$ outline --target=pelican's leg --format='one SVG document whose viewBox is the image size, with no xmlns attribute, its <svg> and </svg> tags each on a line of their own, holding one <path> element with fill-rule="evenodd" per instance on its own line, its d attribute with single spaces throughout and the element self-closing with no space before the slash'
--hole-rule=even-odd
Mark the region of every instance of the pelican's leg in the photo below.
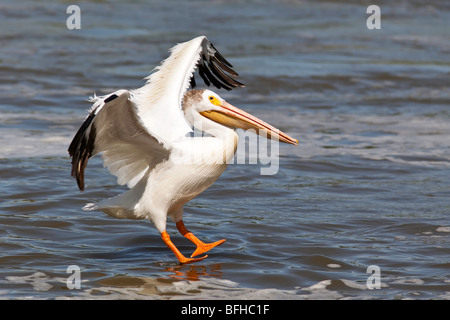
<svg viewBox="0 0 450 320">
<path fill-rule="evenodd" d="M 186 229 L 182 220 L 179 220 L 176 224 L 177 227 L 180 233 L 185 237 L 194 243 L 197 247 L 197 248 L 191 256 L 191 258 L 208 251 L 226 241 L 226 239 L 223 239 L 213 243 L 204 243 L 196 237 L 196 236 Z"/>
<path fill-rule="evenodd" d="M 166 231 L 164 231 L 160 234 L 162 239 L 165 243 L 173 252 L 181 264 L 185 264 L 194 262 L 202 260 L 208 256 L 206 254 L 205 256 L 198 258 L 186 258 L 177 248 L 170 239 L 170 237 Z"/>
</svg>

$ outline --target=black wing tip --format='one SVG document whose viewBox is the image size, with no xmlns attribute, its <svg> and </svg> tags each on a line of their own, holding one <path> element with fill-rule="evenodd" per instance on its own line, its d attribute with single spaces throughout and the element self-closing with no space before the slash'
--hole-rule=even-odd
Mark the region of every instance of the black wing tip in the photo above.
<svg viewBox="0 0 450 320">
<path fill-rule="evenodd" d="M 209 42 L 209 44 L 214 51 L 215 51 L 215 55 L 216 55 L 218 60 L 219 60 L 223 63 L 230 68 L 233 68 L 233 65 L 226 60 L 228 59 L 225 59 L 215 47 L 213 44 L 214 43 Z"/>
<path fill-rule="evenodd" d="M 245 85 L 237 80 L 236 79 L 239 75 L 236 71 L 232 69 L 233 67 L 220 53 L 209 40 L 205 37 L 202 43 L 202 51 L 198 67 L 200 76 L 208 87 L 211 83 L 212 84 L 219 89 L 223 88 L 229 91 L 237 87 L 245 87 Z"/>
<path fill-rule="evenodd" d="M 84 172 L 88 162 L 88 160 L 92 155 L 94 147 L 96 129 L 93 120 L 95 116 L 95 112 L 91 112 L 79 129 L 73 139 L 68 149 L 69 156 L 72 157 L 71 166 L 72 164 L 71 176 L 75 178 L 79 189 L 82 191 L 84 190 Z"/>
<path fill-rule="evenodd" d="M 111 94 L 111 95 L 107 97 L 104 101 L 104 103 L 108 103 L 108 102 L 112 101 L 118 97 L 119 96 L 115 94 Z"/>
<path fill-rule="evenodd" d="M 81 191 L 83 191 L 85 187 L 84 182 L 84 173 L 88 163 L 89 158 L 93 157 L 97 133 L 97 129 L 95 123 L 96 114 L 108 103 L 118 98 L 125 99 L 129 99 L 129 91 L 124 92 L 119 92 L 111 94 L 104 99 L 102 104 L 93 109 L 78 130 L 68 148 L 69 155 L 72 159 L 71 163 L 72 167 L 71 172 L 71 176 L 75 178 L 78 186 Z"/>
</svg>

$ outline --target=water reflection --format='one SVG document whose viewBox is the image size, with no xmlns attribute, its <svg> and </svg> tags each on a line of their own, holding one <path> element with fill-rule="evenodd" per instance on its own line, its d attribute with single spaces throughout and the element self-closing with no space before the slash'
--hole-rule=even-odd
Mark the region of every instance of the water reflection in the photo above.
<svg viewBox="0 0 450 320">
<path fill-rule="evenodd" d="M 201 265 L 197 264 L 189 265 L 180 265 L 167 267 L 161 271 L 167 272 L 167 277 L 163 277 L 163 279 L 172 279 L 181 280 L 198 281 L 202 277 L 209 277 L 222 278 L 223 274 L 221 267 L 221 262 L 216 264 L 208 265 Z"/>
</svg>

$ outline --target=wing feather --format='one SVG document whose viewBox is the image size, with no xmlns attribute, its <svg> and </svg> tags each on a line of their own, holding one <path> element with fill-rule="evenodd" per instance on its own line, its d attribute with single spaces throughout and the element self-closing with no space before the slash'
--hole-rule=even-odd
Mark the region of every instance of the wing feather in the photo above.
<svg viewBox="0 0 450 320">
<path fill-rule="evenodd" d="M 142 87 L 134 91 L 120 90 L 104 97 L 96 97 L 90 113 L 76 134 L 68 150 L 72 160 L 72 176 L 75 177 L 80 190 L 84 190 L 84 172 L 90 157 L 102 151 L 105 168 L 118 177 L 118 183 L 133 187 L 145 174 L 159 163 L 168 159 L 175 141 L 186 137 L 192 129 L 185 119 L 181 107 L 182 98 L 188 89 L 196 86 L 194 75 L 196 69 L 207 86 L 213 85 L 218 88 L 230 89 L 245 86 L 236 80 L 237 74 L 230 63 L 223 57 L 206 37 L 202 36 L 177 45 L 170 50 L 171 54 L 147 79 L 147 83 Z"/>
<path fill-rule="evenodd" d="M 128 184 L 130 188 L 137 182 L 135 178 L 147 170 L 168 159 L 170 151 L 162 146 L 156 138 L 152 136 L 142 124 L 136 112 L 136 106 L 129 91 L 122 90 L 106 97 L 98 98 L 87 118 L 81 126 L 69 147 L 69 154 L 72 158 L 72 176 L 75 177 L 80 190 L 84 190 L 84 173 L 89 158 L 103 151 L 104 166 L 113 174 L 118 177 L 118 184 Z"/>
<path fill-rule="evenodd" d="M 232 68 L 231 64 L 223 57 L 206 37 L 202 36 L 174 46 L 170 51 L 170 55 L 147 79 L 147 84 L 136 91 L 136 96 L 139 101 L 138 108 L 138 113 L 143 120 L 144 126 L 154 133 L 159 140 L 173 141 L 181 137 L 185 137 L 187 133 L 192 131 L 190 126 L 186 121 L 182 112 L 181 104 L 183 96 L 189 88 L 195 86 L 194 74 L 197 70 L 200 76 L 207 86 L 211 85 L 228 90 L 245 86 L 235 79 L 238 75 Z"/>
</svg>

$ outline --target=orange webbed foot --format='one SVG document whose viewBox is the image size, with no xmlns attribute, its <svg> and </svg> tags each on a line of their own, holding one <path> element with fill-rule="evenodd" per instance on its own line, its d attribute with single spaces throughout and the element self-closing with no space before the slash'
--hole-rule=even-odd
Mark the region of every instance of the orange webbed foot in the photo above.
<svg viewBox="0 0 450 320">
<path fill-rule="evenodd" d="M 194 242 L 197 246 L 197 249 L 192 253 L 191 258 L 206 252 L 210 250 L 215 247 L 220 245 L 226 241 L 226 239 L 223 239 L 213 243 L 205 243 L 201 242 L 201 241 L 196 243 Z"/>
<path fill-rule="evenodd" d="M 208 257 L 208 255 L 205 255 L 205 256 L 198 258 L 192 258 L 192 255 L 191 258 L 187 258 L 183 256 L 181 259 L 179 259 L 180 264 L 188 264 L 200 261 Z"/>
<path fill-rule="evenodd" d="M 162 239 L 168 247 L 175 255 L 181 264 L 187 264 L 203 260 L 208 256 L 206 254 L 205 256 L 198 258 L 186 258 L 177 248 L 170 239 L 170 237 L 166 231 L 164 231 L 160 234 Z"/>
<path fill-rule="evenodd" d="M 177 227 L 180 233 L 185 237 L 195 244 L 197 247 L 193 254 L 192 253 L 191 258 L 206 252 L 210 250 L 215 247 L 220 245 L 226 241 L 226 239 L 223 239 L 213 243 L 205 243 L 200 240 L 191 232 L 186 229 L 182 220 L 179 220 L 176 224 Z"/>
</svg>

